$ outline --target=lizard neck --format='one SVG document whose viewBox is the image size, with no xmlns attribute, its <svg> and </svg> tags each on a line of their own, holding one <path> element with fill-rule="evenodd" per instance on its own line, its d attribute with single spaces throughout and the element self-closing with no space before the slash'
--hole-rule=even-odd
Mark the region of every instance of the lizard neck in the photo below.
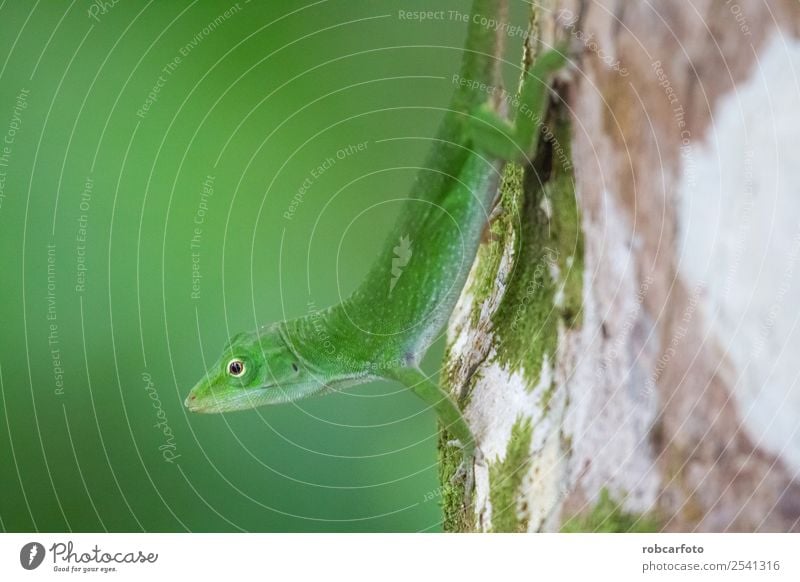
<svg viewBox="0 0 800 582">
<path fill-rule="evenodd" d="M 381 370 L 408 365 L 401 343 L 372 333 L 360 327 L 357 320 L 349 316 L 341 304 L 320 310 L 310 305 L 308 315 L 281 323 L 281 334 L 285 342 L 306 367 L 333 382 L 365 381 L 382 375 Z"/>
</svg>

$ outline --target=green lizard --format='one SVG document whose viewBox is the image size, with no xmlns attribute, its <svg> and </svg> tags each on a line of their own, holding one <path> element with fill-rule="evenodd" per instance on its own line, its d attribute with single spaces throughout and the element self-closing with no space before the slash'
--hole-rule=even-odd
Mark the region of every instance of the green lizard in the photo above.
<svg viewBox="0 0 800 582">
<path fill-rule="evenodd" d="M 548 96 L 548 78 L 566 62 L 563 54 L 554 50 L 543 54 L 534 64 L 521 87 L 519 104 L 512 122 L 503 119 L 492 104 L 491 88 L 498 86 L 498 77 L 501 27 L 485 27 L 486 19 L 499 22 L 504 12 L 501 0 L 475 0 L 457 87 L 424 169 L 420 172 L 394 230 L 362 284 L 343 302 L 328 309 L 235 335 L 225 347 L 221 357 L 191 391 L 184 404 L 192 412 L 217 413 L 295 401 L 381 378 L 401 382 L 436 410 L 440 421 L 464 448 L 464 469 L 470 473 L 479 450 L 465 419 L 449 394 L 426 376 L 417 365 L 450 316 L 470 270 L 497 193 L 498 179 L 506 162 L 532 158 Z"/>
</svg>

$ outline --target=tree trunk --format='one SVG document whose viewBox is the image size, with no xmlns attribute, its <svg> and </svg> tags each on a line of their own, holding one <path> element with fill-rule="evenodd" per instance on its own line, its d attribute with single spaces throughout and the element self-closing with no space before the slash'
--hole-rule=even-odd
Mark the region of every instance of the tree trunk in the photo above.
<svg viewBox="0 0 800 582">
<path fill-rule="evenodd" d="M 800 527 L 800 371 L 795 361 L 800 350 L 798 318 L 800 234 L 800 7 L 796 1 L 700 0 L 652 3 L 621 0 L 553 1 L 535 4 L 524 62 L 528 66 L 537 46 L 567 39 L 577 59 L 567 78 L 559 79 L 543 131 L 543 141 L 531 167 L 508 166 L 498 204 L 467 285 L 449 325 L 443 378 L 462 406 L 487 461 L 475 469 L 475 491 L 466 496 L 463 483 L 453 477 L 460 457 L 442 434 L 440 452 L 445 528 L 457 531 L 797 531 Z"/>
</svg>

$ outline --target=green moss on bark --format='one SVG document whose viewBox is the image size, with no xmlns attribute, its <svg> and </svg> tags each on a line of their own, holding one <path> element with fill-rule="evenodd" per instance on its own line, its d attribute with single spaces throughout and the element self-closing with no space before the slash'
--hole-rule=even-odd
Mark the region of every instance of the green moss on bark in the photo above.
<svg viewBox="0 0 800 582">
<path fill-rule="evenodd" d="M 483 305 L 496 294 L 501 283 L 506 287 L 490 323 L 496 361 L 510 372 L 522 372 L 529 390 L 533 390 L 540 382 L 545 361 L 555 362 L 560 328 L 581 326 L 582 319 L 584 260 L 584 242 L 578 203 L 576 196 L 571 149 L 571 125 L 566 107 L 551 107 L 541 131 L 541 137 L 535 160 L 525 167 L 511 163 L 506 165 L 500 190 L 499 209 L 489 228 L 489 239 L 478 250 L 476 270 L 468 291 L 473 300 L 470 324 L 478 325 Z M 460 452 L 444 445 L 448 436 L 443 434 L 440 440 L 440 472 L 444 493 L 442 497 L 445 530 L 468 531 L 474 528 L 474 513 L 471 507 L 465 514 L 463 485 L 454 486 L 449 481 L 460 463 Z M 493 508 L 493 530 L 514 531 L 527 527 L 516 518 L 516 504 L 503 505 L 503 497 L 517 495 L 520 483 L 489 490 Z M 523 456 L 508 462 L 529 463 L 528 450 L 519 445 L 525 434 L 524 427 L 514 426 L 517 431 L 509 445 L 509 456 Z M 469 400 L 479 368 L 459 397 L 462 410 Z M 553 384 L 544 390 L 540 403 L 543 410 L 548 407 L 558 386 Z M 505 253 L 510 255 L 511 267 L 499 273 Z M 444 382 L 453 388 L 452 379 L 446 373 Z M 504 510 L 494 514 L 494 507 L 508 507 L 509 513 Z M 446 351 L 445 362 L 452 360 L 449 346 Z M 496 472 L 507 469 L 503 465 L 489 469 Z M 519 469 L 519 479 L 525 475 L 525 469 Z"/>
<path fill-rule="evenodd" d="M 506 234 L 504 241 L 513 240 L 516 245 L 513 264 L 502 301 L 492 320 L 496 341 L 498 360 L 512 371 L 523 371 L 531 389 L 538 384 L 545 358 L 554 361 L 561 322 L 572 328 L 581 324 L 583 285 L 584 245 L 571 161 L 570 142 L 570 125 L 565 113 L 556 111 L 544 126 L 538 156 L 524 174 L 524 196 L 519 188 L 509 188 L 503 191 L 503 214 L 509 214 L 500 220 L 506 231 L 513 229 L 512 235 Z M 506 183 L 518 184 L 524 173 L 519 166 L 509 165 L 506 173 L 516 177 Z M 498 257 L 501 249 L 491 251 Z M 479 283 L 488 286 L 492 281 Z"/>
<path fill-rule="evenodd" d="M 489 298 L 497 292 L 497 281 L 504 251 L 510 245 L 514 244 L 517 231 L 514 222 L 519 219 L 519 205 L 523 197 L 523 173 L 521 167 L 515 164 L 506 164 L 500 188 L 500 196 L 498 204 L 499 212 L 489 226 L 489 240 L 483 243 L 479 248 L 476 260 L 476 270 L 470 287 L 468 291 L 473 297 L 473 305 L 470 323 L 477 326 L 482 307 Z"/>
<path fill-rule="evenodd" d="M 533 429 L 530 419 L 518 419 L 513 426 L 507 448 L 505 458 L 501 461 L 490 463 L 489 469 L 490 479 L 490 499 L 492 510 L 492 530 L 498 532 L 523 532 L 527 530 L 528 520 L 518 512 L 518 505 L 522 482 L 530 467 L 531 460 L 530 451 Z"/>
<path fill-rule="evenodd" d="M 443 513 L 443 527 L 445 531 L 456 532 L 462 532 L 473 531 L 475 527 L 475 514 L 473 504 L 466 505 L 465 486 L 463 479 L 454 479 L 462 462 L 463 454 L 461 449 L 448 443 L 453 437 L 443 427 L 439 433 L 438 449 L 439 453 L 439 477 L 441 485 L 441 505 Z"/>
<path fill-rule="evenodd" d="M 660 531 L 659 521 L 654 515 L 630 513 L 623 510 L 621 504 L 612 499 L 607 489 L 603 488 L 600 493 L 598 501 L 589 513 L 570 517 L 562 526 L 561 531 L 569 533 L 593 532 L 602 533 L 620 533 L 633 532 L 644 533 Z"/>
</svg>

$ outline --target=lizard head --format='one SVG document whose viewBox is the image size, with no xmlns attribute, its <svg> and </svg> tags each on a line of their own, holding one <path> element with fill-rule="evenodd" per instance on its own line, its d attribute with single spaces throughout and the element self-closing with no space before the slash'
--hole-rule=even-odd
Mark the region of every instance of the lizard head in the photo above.
<svg viewBox="0 0 800 582">
<path fill-rule="evenodd" d="M 261 331 L 236 335 L 226 345 L 221 356 L 205 375 L 191 390 L 185 401 L 185 405 L 191 412 L 216 413 L 249 409 L 265 405 L 285 403 L 321 392 L 327 388 L 325 378 L 307 368 L 300 357 L 293 351 L 284 338 L 278 325 L 273 325 Z"/>
</svg>

